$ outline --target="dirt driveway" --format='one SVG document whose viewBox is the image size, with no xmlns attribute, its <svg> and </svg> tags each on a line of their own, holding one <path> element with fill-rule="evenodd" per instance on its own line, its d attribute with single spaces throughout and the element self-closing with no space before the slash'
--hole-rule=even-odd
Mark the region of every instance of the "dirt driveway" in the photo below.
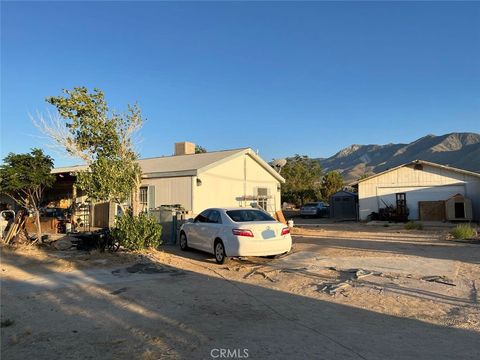
<svg viewBox="0 0 480 360">
<path fill-rule="evenodd" d="M 198 252 L 181 253 L 176 247 L 166 247 L 161 251 L 139 254 L 103 254 L 74 251 L 2 250 L 1 335 L 1 359 L 98 359 L 219 359 L 223 358 L 252 359 L 454 359 L 480 359 L 480 308 L 477 290 L 480 283 L 480 245 L 447 241 L 443 230 L 410 232 L 397 228 L 383 228 L 341 224 L 324 228 L 295 230 L 293 254 L 274 260 L 255 258 L 236 260 L 219 267 L 209 255 Z"/>
</svg>

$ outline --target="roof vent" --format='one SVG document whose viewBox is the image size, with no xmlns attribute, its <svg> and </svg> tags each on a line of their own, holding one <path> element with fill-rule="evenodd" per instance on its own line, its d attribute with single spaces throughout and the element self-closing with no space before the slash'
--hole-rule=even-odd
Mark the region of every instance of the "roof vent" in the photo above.
<svg viewBox="0 0 480 360">
<path fill-rule="evenodd" d="M 184 142 L 179 142 L 175 143 L 174 149 L 175 153 L 174 152 L 175 156 L 182 155 L 188 155 L 195 154 L 195 144 L 190 142 Z"/>
</svg>

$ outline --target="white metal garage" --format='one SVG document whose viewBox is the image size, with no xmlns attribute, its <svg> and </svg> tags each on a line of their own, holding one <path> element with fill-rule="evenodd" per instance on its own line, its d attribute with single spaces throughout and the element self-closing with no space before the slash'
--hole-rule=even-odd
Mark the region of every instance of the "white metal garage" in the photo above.
<svg viewBox="0 0 480 360">
<path fill-rule="evenodd" d="M 473 210 L 473 218 L 478 221 L 480 216 L 480 174 L 420 160 L 417 160 L 369 177 L 358 182 L 359 204 L 360 219 L 365 220 L 373 212 L 378 212 L 380 208 L 390 205 L 395 206 L 396 194 L 405 192 L 407 207 L 409 211 L 409 219 L 419 219 L 419 213 L 418 202 L 423 201 L 435 201 L 446 200 L 457 193 L 471 199 Z"/>
</svg>

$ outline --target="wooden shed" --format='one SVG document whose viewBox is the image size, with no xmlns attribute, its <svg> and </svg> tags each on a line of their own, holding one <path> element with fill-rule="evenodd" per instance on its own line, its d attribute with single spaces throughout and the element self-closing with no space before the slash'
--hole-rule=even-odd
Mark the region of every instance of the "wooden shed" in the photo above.
<svg viewBox="0 0 480 360">
<path fill-rule="evenodd" d="M 445 201 L 445 206 L 446 220 L 451 221 L 471 221 L 473 218 L 472 205 L 471 200 L 465 197 L 461 194 L 457 194 L 452 196 Z"/>
</svg>

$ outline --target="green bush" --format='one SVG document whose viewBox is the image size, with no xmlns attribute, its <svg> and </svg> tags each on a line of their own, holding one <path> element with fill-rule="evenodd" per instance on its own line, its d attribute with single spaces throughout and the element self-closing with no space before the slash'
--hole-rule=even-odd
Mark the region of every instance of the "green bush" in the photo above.
<svg viewBox="0 0 480 360">
<path fill-rule="evenodd" d="M 452 236 L 456 239 L 468 239 L 472 238 L 476 236 L 476 232 L 475 229 L 468 224 L 460 224 L 462 225 L 457 225 L 455 229 L 451 232 Z"/>
<path fill-rule="evenodd" d="M 127 214 L 116 218 L 115 226 L 112 230 L 112 234 L 115 239 L 119 241 L 120 245 L 129 250 L 138 250 L 151 247 L 156 248 L 162 243 L 160 238 L 162 230 L 162 226 L 156 222 L 155 218 L 152 217 L 145 213 L 142 213 L 137 216 L 134 216 Z"/>
<path fill-rule="evenodd" d="M 423 230 L 423 225 L 421 223 L 417 223 L 414 221 L 410 221 L 406 223 L 404 227 L 407 230 Z"/>
</svg>

